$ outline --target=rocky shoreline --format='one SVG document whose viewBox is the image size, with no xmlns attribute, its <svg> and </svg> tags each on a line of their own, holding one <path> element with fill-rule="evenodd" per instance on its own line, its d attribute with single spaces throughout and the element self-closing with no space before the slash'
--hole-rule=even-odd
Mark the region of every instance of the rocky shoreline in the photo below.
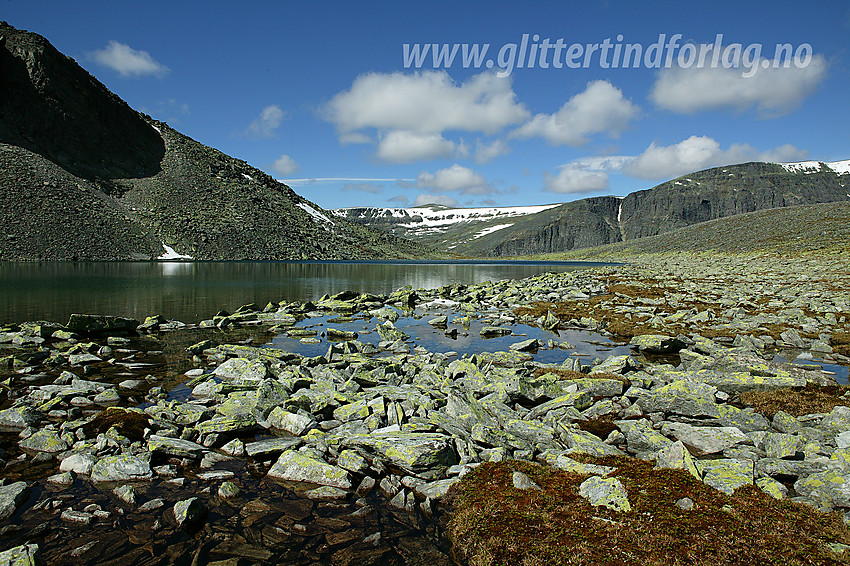
<svg viewBox="0 0 850 566">
<path fill-rule="evenodd" d="M 586 457 L 626 456 L 656 462 L 657 467 L 679 469 L 726 495 L 751 484 L 777 499 L 789 498 L 826 512 L 850 510 L 850 395 L 836 383 L 835 374 L 850 362 L 850 284 L 841 258 L 712 257 L 653 256 L 628 265 L 538 276 L 526 280 L 401 290 L 387 296 L 344 292 L 310 303 L 272 303 L 219 314 L 194 328 L 156 316 L 141 322 L 109 316 L 76 315 L 66 324 L 33 322 L 0 329 L 0 357 L 7 400 L 0 411 L 4 467 L 0 498 L 0 564 L 62 563 L 207 564 L 449 564 L 471 558 L 449 550 L 442 500 L 451 487 L 484 462 L 532 461 L 585 476 L 579 496 L 613 513 L 628 512 L 633 494 L 612 469 L 589 463 Z M 473 320 L 482 323 L 481 336 L 509 334 L 518 323 L 552 331 L 550 340 L 520 337 L 505 351 L 460 356 L 428 351 L 395 326 L 400 317 L 417 317 L 448 333 L 463 332 Z M 556 365 L 534 361 L 537 351 L 572 346 L 558 341 L 558 331 L 571 328 L 610 333 L 630 342 L 632 353 L 584 363 L 575 355 Z M 825 409 L 807 412 L 764 409 L 758 394 L 801 391 L 808 386 L 831 393 Z M 204 339 L 181 347 L 164 375 L 148 375 L 146 357 L 162 355 L 152 344 L 194 332 Z M 309 357 L 261 344 L 274 335 L 329 343 L 325 355 Z M 841 561 L 847 539 L 822 541 L 824 555 Z M 365 324 L 381 338 L 375 345 L 344 325 L 354 320 Z M 517 491 L 540 488 L 518 470 L 512 484 Z"/>
</svg>

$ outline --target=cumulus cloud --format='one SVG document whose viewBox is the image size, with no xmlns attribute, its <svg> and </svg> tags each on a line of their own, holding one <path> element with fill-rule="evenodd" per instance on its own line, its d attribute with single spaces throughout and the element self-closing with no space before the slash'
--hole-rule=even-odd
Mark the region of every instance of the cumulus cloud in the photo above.
<svg viewBox="0 0 850 566">
<path fill-rule="evenodd" d="M 739 68 L 709 67 L 670 68 L 661 70 L 650 92 L 650 99 L 660 107 L 680 113 L 693 113 L 706 110 L 729 109 L 744 110 L 753 107 L 763 116 L 776 116 L 785 114 L 796 107 L 816 89 L 826 76 L 827 63 L 823 55 L 814 55 L 806 66 L 799 68 L 796 61 L 786 68 L 781 66 L 774 68 L 772 60 L 760 59 L 756 61 L 752 76 L 741 76 L 748 73 Z M 761 66 L 766 62 L 767 68 Z"/>
<path fill-rule="evenodd" d="M 496 140 L 489 144 L 484 144 L 479 139 L 476 143 L 476 147 L 474 157 L 475 163 L 482 164 L 488 163 L 503 155 L 509 153 L 511 149 L 505 140 Z"/>
<path fill-rule="evenodd" d="M 429 204 L 436 204 L 451 207 L 455 207 L 459 204 L 457 200 L 446 195 L 439 195 L 419 194 L 414 201 L 414 206 L 423 206 Z"/>
<path fill-rule="evenodd" d="M 627 128 L 630 121 L 639 114 L 640 108 L 624 97 L 622 92 L 608 81 L 598 80 L 589 83 L 584 91 L 572 97 L 554 114 L 539 114 L 513 132 L 512 136 L 521 138 L 542 137 L 553 145 L 579 146 L 588 142 L 588 135 L 604 133 L 610 136 L 617 136 Z"/>
<path fill-rule="evenodd" d="M 91 57 L 98 63 L 116 71 L 122 76 L 154 76 L 161 79 L 170 72 L 169 68 L 156 61 L 147 51 L 134 49 L 125 44 L 113 40 L 108 42 L 107 46 L 91 53 Z"/>
<path fill-rule="evenodd" d="M 277 128 L 282 124 L 286 114 L 278 105 L 270 105 L 263 108 L 260 114 L 248 127 L 243 134 L 248 137 L 258 139 L 275 137 Z"/>
<path fill-rule="evenodd" d="M 493 191 L 492 187 L 488 186 L 483 176 L 468 168 L 455 164 L 450 167 L 439 170 L 434 173 L 423 172 L 418 176 L 416 184 L 419 188 L 440 192 L 459 192 L 463 194 L 485 194 Z"/>
<path fill-rule="evenodd" d="M 529 111 L 517 101 L 510 80 L 500 79 L 488 72 L 474 76 L 464 83 L 458 84 L 444 71 L 424 71 L 411 74 L 395 73 L 369 73 L 358 76 L 348 90 L 338 93 L 323 109 L 322 116 L 335 125 L 340 135 L 372 127 L 381 130 L 403 130 L 420 133 L 440 133 L 446 130 L 479 131 L 492 134 L 508 126 L 520 123 L 529 117 Z"/>
<path fill-rule="evenodd" d="M 723 165 L 752 161 L 772 161 L 776 162 L 801 160 L 807 157 L 808 152 L 787 144 L 769 150 L 761 151 L 748 144 L 731 144 L 728 149 L 722 149 L 718 141 L 706 136 L 692 136 L 676 144 L 663 147 L 653 143 L 630 163 L 623 168 L 623 172 L 631 176 L 651 180 L 677 177 L 690 172 Z"/>
<path fill-rule="evenodd" d="M 552 175 L 548 172 L 544 172 L 544 190 L 550 192 L 566 194 L 581 193 L 590 193 L 603 191 L 607 189 L 609 185 L 609 177 L 607 173 L 599 171 L 592 171 L 581 168 L 577 166 L 569 165 L 561 168 L 557 175 Z"/>
<path fill-rule="evenodd" d="M 396 130 L 384 135 L 380 140 L 376 154 L 379 159 L 391 163 L 410 163 L 423 160 L 431 160 L 450 156 L 455 150 L 455 143 L 444 138 L 438 133 L 428 133 L 424 134 L 402 130 Z"/>
<path fill-rule="evenodd" d="M 288 155 L 284 154 L 279 157 L 272 165 L 272 169 L 277 173 L 283 176 L 287 176 L 295 172 L 299 169 L 299 165 Z"/>
</svg>

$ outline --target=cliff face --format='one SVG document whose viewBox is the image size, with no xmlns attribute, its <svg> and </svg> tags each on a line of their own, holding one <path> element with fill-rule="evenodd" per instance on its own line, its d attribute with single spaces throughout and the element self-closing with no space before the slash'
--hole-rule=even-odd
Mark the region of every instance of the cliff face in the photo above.
<svg viewBox="0 0 850 566">
<path fill-rule="evenodd" d="M 808 204 L 846 201 L 850 175 L 840 175 L 828 167 L 822 166 L 817 169 L 790 171 L 778 164 L 756 162 L 710 169 L 690 174 L 662 184 L 648 190 L 632 193 L 624 197 L 621 220 L 625 240 L 656 235 L 678 228 L 714 219 L 766 209 Z"/>
<path fill-rule="evenodd" d="M 808 204 L 850 201 L 850 161 L 831 164 L 814 162 L 792 165 L 769 163 L 748 163 L 714 168 L 690 174 L 623 197 L 593 197 L 502 220 L 489 218 L 476 224 L 477 209 L 457 209 L 464 217 L 462 230 L 443 228 L 440 233 L 416 230 L 415 218 L 404 209 L 346 209 L 347 217 L 425 243 L 437 243 L 461 255 L 491 257 L 539 254 L 591 247 L 652 236 L 711 220 L 762 210 Z M 489 232 L 485 229 L 497 225 L 497 229 Z"/>
<path fill-rule="evenodd" d="M 330 215 L 263 172 L 185 136 L 167 126 L 133 110 L 77 64 L 54 49 L 44 37 L 16 29 L 2 21 L 0 28 L 0 224 L 0 260 L 141 259 L 161 256 L 165 244 L 196 259 L 354 259 L 429 256 L 421 246 Z"/>
</svg>

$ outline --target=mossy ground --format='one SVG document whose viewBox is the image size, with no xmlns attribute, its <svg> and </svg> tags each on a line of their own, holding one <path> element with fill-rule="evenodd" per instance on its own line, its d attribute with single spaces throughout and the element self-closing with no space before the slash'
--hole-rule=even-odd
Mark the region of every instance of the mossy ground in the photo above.
<svg viewBox="0 0 850 566">
<path fill-rule="evenodd" d="M 449 490 L 446 501 L 451 510 L 447 531 L 457 558 L 473 566 L 518 565 L 638 565 L 645 566 L 691 565 L 698 566 L 738 565 L 818 565 L 850 563 L 850 558 L 831 550 L 829 543 L 850 544 L 850 533 L 838 514 L 824 514 L 800 504 L 772 499 L 751 485 L 740 489 L 730 498 L 679 470 L 654 470 L 651 463 L 624 457 L 586 458 L 582 461 L 617 467 L 616 475 L 627 488 L 632 510 L 626 514 L 592 506 L 578 495 L 578 485 L 588 477 L 533 463 L 517 461 L 482 464 Z M 521 471 L 542 487 L 542 491 L 515 489 L 512 482 L 513 471 Z M 674 503 L 685 496 L 694 501 L 694 508 L 685 512 Z"/>
<path fill-rule="evenodd" d="M 843 396 L 850 392 L 850 386 L 822 386 L 814 384 L 809 384 L 804 387 L 784 388 L 771 391 L 748 391 L 740 394 L 739 399 L 742 403 L 753 407 L 760 413 L 770 418 L 778 411 L 781 410 L 796 417 L 814 413 L 827 413 L 837 406 L 850 406 L 850 399 Z"/>
</svg>

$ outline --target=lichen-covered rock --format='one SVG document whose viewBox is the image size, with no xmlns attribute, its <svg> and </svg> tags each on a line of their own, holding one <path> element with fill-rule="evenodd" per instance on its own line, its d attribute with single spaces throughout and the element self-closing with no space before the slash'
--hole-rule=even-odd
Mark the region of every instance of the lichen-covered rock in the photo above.
<svg viewBox="0 0 850 566">
<path fill-rule="evenodd" d="M 0 411 L 0 431 L 7 432 L 19 432 L 30 426 L 37 424 L 41 416 L 40 413 L 27 406 L 23 405 L 21 406 L 13 407 Z"/>
<path fill-rule="evenodd" d="M 218 416 L 206 421 L 198 423 L 195 427 L 198 432 L 202 434 L 219 433 L 231 433 L 247 431 L 257 427 L 257 420 L 252 414 L 238 414 L 230 416 Z"/>
<path fill-rule="evenodd" d="M 72 454 L 62 460 L 60 464 L 60 471 L 67 472 L 72 472 L 78 475 L 90 475 L 92 471 L 95 462 L 95 458 L 92 454 L 84 452 Z"/>
<path fill-rule="evenodd" d="M 22 448 L 30 451 L 43 452 L 52 454 L 64 451 L 68 449 L 68 445 L 55 430 L 41 429 L 19 443 Z"/>
<path fill-rule="evenodd" d="M 786 498 L 788 494 L 788 489 L 781 483 L 769 477 L 756 478 L 755 482 L 756 486 L 760 488 L 763 492 L 778 500 L 782 500 Z"/>
<path fill-rule="evenodd" d="M 656 412 L 670 413 L 693 417 L 710 417 L 719 418 L 721 415 L 715 399 L 716 388 L 706 384 L 681 380 L 677 380 L 661 387 L 638 400 L 637 404 L 647 413 Z"/>
<path fill-rule="evenodd" d="M 621 481 L 616 478 L 603 478 L 596 476 L 592 476 L 579 485 L 579 495 L 595 506 L 604 506 L 615 511 L 622 512 L 629 512 L 631 507 L 626 490 Z"/>
<path fill-rule="evenodd" d="M 452 477 L 418 485 L 414 487 L 414 491 L 419 497 L 436 501 L 442 499 L 446 494 L 451 486 L 461 480 L 457 477 Z"/>
<path fill-rule="evenodd" d="M 347 471 L 324 461 L 301 452 L 289 450 L 281 454 L 267 474 L 268 478 L 290 481 L 303 482 L 347 489 L 352 487 L 350 477 Z"/>
<path fill-rule="evenodd" d="M 117 316 L 99 315 L 77 314 L 71 314 L 66 330 L 80 334 L 98 334 L 119 333 L 134 332 L 139 325 L 139 320 Z"/>
<path fill-rule="evenodd" d="M 34 543 L 28 543 L 10 549 L 0 553 L 0 566 L 44 566 L 45 563 L 43 559 L 38 545 Z"/>
<path fill-rule="evenodd" d="M 670 445 L 672 441 L 664 436 L 654 429 L 649 421 L 645 419 L 629 420 L 616 421 L 615 423 L 626 438 L 628 451 L 637 454 L 654 453 Z"/>
<path fill-rule="evenodd" d="M 268 418 L 268 425 L 273 428 L 296 436 L 301 436 L 316 426 L 316 421 L 311 417 L 299 414 L 289 412 L 282 408 L 278 407 L 271 411 Z"/>
<path fill-rule="evenodd" d="M 625 374 L 630 371 L 639 369 L 643 366 L 629 355 L 622 356 L 612 356 L 603 361 L 602 363 L 595 366 L 591 369 L 590 374 L 607 373 Z"/>
<path fill-rule="evenodd" d="M 764 449 L 768 458 L 783 458 L 795 456 L 799 445 L 799 438 L 793 435 L 778 433 L 768 433 L 763 440 L 764 444 Z"/>
<path fill-rule="evenodd" d="M 806 497 L 813 496 L 815 491 L 822 498 L 826 499 L 830 502 L 832 506 L 845 508 L 850 506 L 850 474 L 837 470 L 828 470 L 822 472 L 816 473 L 800 479 L 794 484 L 794 489 L 797 494 Z"/>
<path fill-rule="evenodd" d="M 512 483 L 515 488 L 525 491 L 532 490 L 542 491 L 542 488 L 527 475 L 524 472 L 514 471 L 512 475 Z"/>
<path fill-rule="evenodd" d="M 663 434 L 672 436 L 683 443 L 697 456 L 717 453 L 741 443 L 749 443 L 750 439 L 738 429 L 733 427 L 697 427 L 684 423 L 665 423 L 662 429 Z"/>
<path fill-rule="evenodd" d="M 588 454 L 594 456 L 604 456 L 608 455 L 621 456 L 625 454 L 615 447 L 605 443 L 598 437 L 590 433 L 575 429 L 570 429 L 562 433 L 562 439 L 568 446 L 568 453 Z"/>
<path fill-rule="evenodd" d="M 4 520 L 11 516 L 28 497 L 30 491 L 27 483 L 23 481 L 19 481 L 8 485 L 0 486 L 0 520 Z"/>
<path fill-rule="evenodd" d="M 702 476 L 700 472 L 697 468 L 694 460 L 689 451 L 681 441 L 677 441 L 656 453 L 655 457 L 656 461 L 656 468 L 665 469 L 681 469 L 686 471 L 698 480 L 702 480 Z"/>
<path fill-rule="evenodd" d="M 232 358 L 225 361 L 214 370 L 214 374 L 224 379 L 229 380 L 261 381 L 267 377 L 268 373 L 267 367 L 261 360 L 241 358 Z"/>
<path fill-rule="evenodd" d="M 699 460 L 699 466 L 702 470 L 704 483 L 728 495 L 732 494 L 734 490 L 745 485 L 751 485 L 754 481 L 754 468 L 752 460 L 732 459 L 718 459 L 714 460 Z"/>
<path fill-rule="evenodd" d="M 684 348 L 686 344 L 677 338 L 666 335 L 641 335 L 632 337 L 629 344 L 638 348 L 641 352 L 651 354 L 664 354 L 675 353 Z"/>
<path fill-rule="evenodd" d="M 197 458 L 201 458 L 206 450 L 203 446 L 191 441 L 178 438 L 164 437 L 156 435 L 152 435 L 148 437 L 148 450 L 155 453 L 159 453 L 177 457 Z"/>
<path fill-rule="evenodd" d="M 271 438 L 248 443 L 245 446 L 245 451 L 250 458 L 257 458 L 268 457 L 272 455 L 280 453 L 288 449 L 294 448 L 302 442 L 301 438 L 293 437 L 286 438 Z"/>
<path fill-rule="evenodd" d="M 194 497 L 179 501 L 174 505 L 173 510 L 174 517 L 178 527 L 189 526 L 197 523 L 205 514 L 206 510 L 202 502 L 197 497 Z"/>
<path fill-rule="evenodd" d="M 135 456 L 125 454 L 123 455 L 109 456 L 101 458 L 94 464 L 91 474 L 91 478 L 93 482 L 120 482 L 149 480 L 153 477 L 149 462 Z"/>
<path fill-rule="evenodd" d="M 458 459 L 454 447 L 454 442 L 450 437 L 437 433 L 399 432 L 389 432 L 366 435 L 353 435 L 343 440 L 344 446 L 360 449 L 410 474 L 425 478 L 439 476 L 450 466 L 456 463 Z"/>
</svg>

